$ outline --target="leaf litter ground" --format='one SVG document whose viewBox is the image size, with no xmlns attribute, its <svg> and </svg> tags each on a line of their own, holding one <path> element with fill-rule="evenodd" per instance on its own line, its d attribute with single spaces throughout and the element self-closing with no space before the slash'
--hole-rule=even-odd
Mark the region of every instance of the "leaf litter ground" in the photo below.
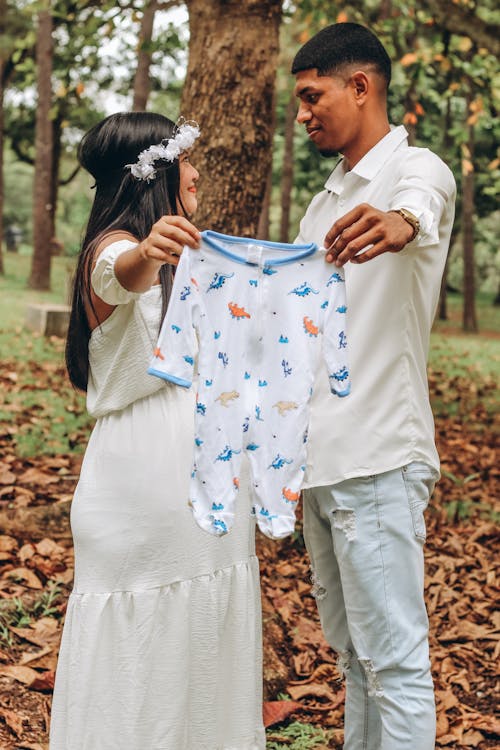
<svg viewBox="0 0 500 750">
<path fill-rule="evenodd" d="M 69 508 L 82 457 L 90 423 L 84 416 L 84 402 L 67 387 L 62 364 L 25 362 L 21 374 L 16 360 L 3 359 L 0 377 L 0 713 L 0 750 L 47 750 L 50 707 L 59 640 L 73 574 L 73 557 L 69 524 Z M 500 654 L 497 574 L 499 473 L 498 462 L 498 421 L 495 417 L 495 389 L 492 377 L 449 376 L 443 371 L 429 372 L 443 474 L 427 514 L 428 540 L 426 547 L 426 598 L 430 618 L 432 665 L 437 697 L 437 748 L 498 748 L 500 728 L 494 714 L 499 695 L 498 658 Z M 258 537 L 258 551 L 261 562 L 265 640 L 266 701 L 264 710 L 270 748 L 341 748 L 344 690 L 333 655 L 322 635 L 311 590 L 309 565 L 302 538 L 300 520 L 294 536 L 278 544 Z M 324 729 L 308 741 L 306 724 Z M 49 393 L 64 406 L 51 412 Z"/>
</svg>

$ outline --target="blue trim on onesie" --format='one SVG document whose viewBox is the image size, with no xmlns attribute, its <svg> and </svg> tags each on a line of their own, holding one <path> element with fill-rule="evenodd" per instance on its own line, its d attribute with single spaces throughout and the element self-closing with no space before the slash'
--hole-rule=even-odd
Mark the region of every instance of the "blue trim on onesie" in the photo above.
<svg viewBox="0 0 500 750">
<path fill-rule="evenodd" d="M 193 383 L 173 375 L 168 374 L 154 368 L 150 367 L 146 372 L 150 375 L 156 376 L 164 380 L 186 388 L 190 388 Z"/>
<path fill-rule="evenodd" d="M 269 266 L 280 265 L 297 261 L 314 254 L 318 249 L 317 243 L 299 244 L 281 243 L 263 240 L 226 235 L 212 230 L 204 230 L 201 234 L 202 239 L 213 249 L 225 256 L 237 262 L 247 265 L 258 266 L 258 264 L 250 261 L 228 250 L 217 241 L 218 240 L 227 242 L 229 244 L 242 244 L 268 248 L 278 251 L 288 251 L 294 253 L 286 258 L 274 258 L 263 261 L 263 267 Z"/>
<path fill-rule="evenodd" d="M 348 388 L 342 391 L 332 391 L 333 394 L 336 395 L 341 398 L 346 396 L 349 395 L 351 391 L 351 387 L 349 386 Z"/>
</svg>

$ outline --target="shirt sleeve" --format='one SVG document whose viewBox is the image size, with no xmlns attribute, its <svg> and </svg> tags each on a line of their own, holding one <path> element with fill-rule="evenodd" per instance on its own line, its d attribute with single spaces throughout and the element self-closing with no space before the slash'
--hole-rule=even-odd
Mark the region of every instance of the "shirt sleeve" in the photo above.
<svg viewBox="0 0 500 750">
<path fill-rule="evenodd" d="M 438 156 L 427 150 L 421 149 L 410 149 L 401 166 L 402 173 L 396 183 L 395 189 L 390 201 L 388 210 L 405 208 L 412 212 L 420 221 L 420 231 L 414 241 L 415 245 L 437 245 L 440 241 L 439 231 L 442 217 L 445 211 L 454 211 L 456 188 L 454 177 L 450 170 Z"/>
<path fill-rule="evenodd" d="M 121 240 L 108 245 L 99 255 L 91 276 L 91 282 L 93 290 L 97 296 L 109 305 L 116 305 L 125 304 L 140 297 L 142 293 L 132 292 L 124 288 L 119 282 L 115 275 L 115 263 L 118 257 L 124 252 L 138 244 L 128 240 Z"/>
<path fill-rule="evenodd" d="M 148 369 L 148 373 L 178 385 L 189 388 L 193 380 L 194 363 L 198 348 L 197 344 L 196 327 L 198 318 L 199 296 L 197 282 L 191 276 L 190 249 L 185 247 L 175 273 L 174 282 L 166 314 L 162 324 L 153 358 Z"/>
<path fill-rule="evenodd" d="M 347 309 L 344 271 L 341 267 L 332 272 L 326 284 L 326 288 L 328 304 L 326 308 L 323 324 L 323 354 L 328 373 L 330 388 L 331 392 L 340 397 L 347 396 L 350 392 L 351 387 L 348 357 L 348 351 L 346 325 Z"/>
</svg>

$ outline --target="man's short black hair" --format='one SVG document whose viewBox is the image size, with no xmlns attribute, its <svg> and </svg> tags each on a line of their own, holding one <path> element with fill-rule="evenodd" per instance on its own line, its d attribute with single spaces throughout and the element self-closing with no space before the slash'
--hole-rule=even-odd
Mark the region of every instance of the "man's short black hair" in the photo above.
<svg viewBox="0 0 500 750">
<path fill-rule="evenodd" d="M 381 76 L 385 79 L 388 87 L 391 79 L 391 61 L 384 47 L 376 35 L 367 28 L 359 24 L 346 22 L 333 24 L 321 30 L 299 49 L 293 61 L 291 70 L 292 74 L 305 70 L 317 69 L 318 75 L 330 75 L 343 66 L 350 64 L 365 63 L 371 64 Z"/>
</svg>

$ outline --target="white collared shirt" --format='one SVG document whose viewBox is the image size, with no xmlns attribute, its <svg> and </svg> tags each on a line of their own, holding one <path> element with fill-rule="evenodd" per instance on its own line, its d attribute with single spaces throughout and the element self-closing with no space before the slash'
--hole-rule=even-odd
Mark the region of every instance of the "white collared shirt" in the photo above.
<svg viewBox="0 0 500 750">
<path fill-rule="evenodd" d="M 312 401 L 308 456 L 305 487 L 333 484 L 352 477 L 378 474 L 404 465 L 412 461 L 423 461 L 438 471 L 439 461 L 434 441 L 434 424 L 429 402 L 426 369 L 430 331 L 438 301 L 441 281 L 454 217 L 455 181 L 449 168 L 430 150 L 408 146 L 406 129 L 401 126 L 393 129 L 370 150 L 350 171 L 346 171 L 344 159 L 340 161 L 326 182 L 324 190 L 314 197 L 302 221 L 296 243 L 315 242 L 321 246 L 328 231 L 336 220 L 361 203 L 367 203 L 381 210 L 407 208 L 420 219 L 420 234 L 399 253 L 386 253 L 362 265 L 345 264 L 345 273 L 352 390 L 349 399 L 340 400 L 331 397 L 324 368 L 318 374 Z"/>
</svg>

